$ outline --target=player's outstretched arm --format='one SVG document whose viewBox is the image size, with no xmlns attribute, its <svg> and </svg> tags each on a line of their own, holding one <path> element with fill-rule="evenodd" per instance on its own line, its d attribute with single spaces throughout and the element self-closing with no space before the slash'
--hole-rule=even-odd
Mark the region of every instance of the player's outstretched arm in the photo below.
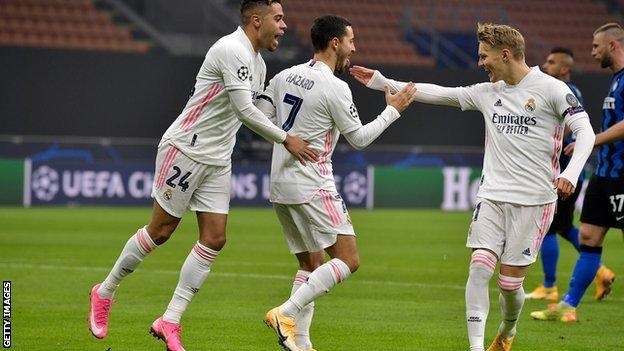
<svg viewBox="0 0 624 351">
<path fill-rule="evenodd" d="M 318 159 L 318 153 L 307 146 L 307 142 L 298 137 L 290 135 L 271 122 L 257 107 L 253 105 L 250 94 L 248 90 L 241 89 L 229 91 L 230 102 L 235 112 L 238 119 L 249 128 L 270 142 L 283 143 L 287 150 L 301 162 L 305 165 L 306 161 L 316 162 Z"/>
<path fill-rule="evenodd" d="M 624 139 L 624 121 L 620 121 L 602 132 L 596 135 L 595 146 L 599 146 L 605 144 L 611 143 L 615 141 Z"/>
<path fill-rule="evenodd" d="M 409 82 L 402 90 L 395 94 L 391 94 L 389 86 L 385 90 L 385 95 L 387 106 L 377 118 L 355 130 L 344 134 L 350 145 L 359 150 L 363 149 L 369 145 L 388 127 L 399 118 L 401 113 L 414 101 L 415 95 L 415 90 L 414 83 Z"/>
<path fill-rule="evenodd" d="M 587 115 L 575 119 L 566 123 L 576 138 L 576 150 L 573 154 L 567 167 L 555 181 L 554 185 L 559 195 L 563 198 L 565 198 L 573 193 L 577 184 L 578 177 L 591 153 L 594 146 L 595 136 Z"/>
<path fill-rule="evenodd" d="M 415 83 L 416 91 L 415 101 L 423 103 L 456 107 L 460 107 L 458 88 L 443 87 L 438 85 L 425 83 Z M 380 71 L 371 69 L 361 66 L 354 66 L 349 69 L 351 75 L 359 82 L 374 90 L 384 90 L 384 86 L 389 86 L 394 93 L 406 87 L 407 83 L 389 79 L 382 75 Z"/>
<path fill-rule="evenodd" d="M 271 100 L 271 98 L 265 95 L 260 95 L 256 101 L 255 105 L 273 124 L 277 124 L 276 109 Z"/>
<path fill-rule="evenodd" d="M 611 143 L 618 140 L 624 140 L 624 121 L 620 121 L 604 131 L 595 135 L 595 139 L 594 146 L 599 146 L 605 144 Z M 564 152 L 567 156 L 571 156 L 573 154 L 575 147 L 575 143 L 569 143 L 564 150 Z"/>
</svg>

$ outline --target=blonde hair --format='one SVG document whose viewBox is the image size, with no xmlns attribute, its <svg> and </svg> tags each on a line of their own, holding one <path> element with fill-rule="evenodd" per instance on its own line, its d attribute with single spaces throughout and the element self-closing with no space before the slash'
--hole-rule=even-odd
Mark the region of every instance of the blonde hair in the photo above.
<svg viewBox="0 0 624 351">
<path fill-rule="evenodd" d="M 608 23 L 601 26 L 595 30 L 593 34 L 595 35 L 599 33 L 604 32 L 609 35 L 613 37 L 613 39 L 623 44 L 624 40 L 624 30 L 619 24 L 615 23 Z"/>
<path fill-rule="evenodd" d="M 524 58 L 525 52 L 525 42 L 521 33 L 512 26 L 489 23 L 477 23 L 477 35 L 478 41 L 489 45 L 493 48 L 499 49 L 509 49 L 515 59 L 520 59 Z"/>
</svg>

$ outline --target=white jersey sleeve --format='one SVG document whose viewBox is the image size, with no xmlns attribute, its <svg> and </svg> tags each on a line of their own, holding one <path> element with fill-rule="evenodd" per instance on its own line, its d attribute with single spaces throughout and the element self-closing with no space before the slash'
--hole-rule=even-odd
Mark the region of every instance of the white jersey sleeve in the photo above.
<svg viewBox="0 0 624 351">
<path fill-rule="evenodd" d="M 229 91 L 236 90 L 251 90 L 250 67 L 252 63 L 252 59 L 242 46 L 237 43 L 233 43 L 219 47 L 218 55 L 219 65 L 225 86 L 225 89 Z"/>
<path fill-rule="evenodd" d="M 456 88 L 457 97 L 460 107 L 463 111 L 470 110 L 477 110 L 481 111 L 482 102 L 481 101 L 482 96 L 491 88 L 492 83 L 479 83 L 469 86 Z"/>
<path fill-rule="evenodd" d="M 221 72 L 226 89 L 230 97 L 230 102 L 237 117 L 241 122 L 268 141 L 282 143 L 286 137 L 286 132 L 277 127 L 257 108 L 253 104 L 254 97 L 251 93 L 252 89 L 251 84 L 252 77 L 249 68 L 252 62 L 252 58 L 240 43 L 233 43 L 219 48 L 223 53 L 219 55 Z M 266 67 L 263 63 L 261 67 L 262 71 L 260 76 L 264 77 L 266 73 Z"/>
<path fill-rule="evenodd" d="M 263 89 L 266 75 L 266 66 L 260 54 L 256 52 L 242 28 L 238 27 L 236 31 L 219 39 L 207 52 L 197 76 L 191 95 L 184 108 L 162 137 L 161 144 L 172 145 L 196 162 L 213 165 L 224 166 L 230 164 L 237 133 L 242 121 L 268 139 L 279 142 L 285 137 L 285 133 L 277 128 L 273 128 L 272 124 L 252 103 Z M 240 97 L 232 99 L 232 95 L 238 95 Z"/>
<path fill-rule="evenodd" d="M 329 112 L 333 119 L 340 133 L 345 134 L 357 129 L 362 126 L 358 111 L 353 101 L 351 90 L 346 83 L 340 81 L 339 84 L 327 85 L 331 88 L 327 92 L 327 99 Z"/>
<path fill-rule="evenodd" d="M 583 168 L 593 149 L 595 139 L 595 135 L 591 126 L 588 115 L 576 97 L 565 83 L 558 82 L 557 88 L 551 90 L 551 101 L 554 111 L 560 120 L 564 120 L 565 124 L 573 131 L 576 140 L 576 144 L 574 152 L 567 166 L 559 176 L 568 180 L 576 187 L 579 174 L 583 171 Z"/>
<path fill-rule="evenodd" d="M 416 92 L 415 93 L 415 101 L 423 103 L 456 107 L 461 107 L 457 97 L 462 88 L 455 88 L 445 87 L 433 84 L 425 83 L 415 83 Z M 403 89 L 408 83 L 386 78 L 380 71 L 376 70 L 366 86 L 372 89 L 383 91 L 385 90 L 385 86 L 389 86 L 392 93 L 396 93 Z"/>
<path fill-rule="evenodd" d="M 568 125 L 574 120 L 585 117 L 589 118 L 583 107 L 567 85 L 563 82 L 556 82 L 559 83 L 556 88 L 551 90 L 551 101 L 554 112 L 556 112 L 560 118 L 560 120 L 564 120 Z"/>
<path fill-rule="evenodd" d="M 263 93 L 260 94 L 257 99 L 255 105 L 275 124 L 277 123 L 275 102 L 276 98 L 274 96 L 275 92 L 276 77 L 273 77 L 269 82 Z"/>
</svg>

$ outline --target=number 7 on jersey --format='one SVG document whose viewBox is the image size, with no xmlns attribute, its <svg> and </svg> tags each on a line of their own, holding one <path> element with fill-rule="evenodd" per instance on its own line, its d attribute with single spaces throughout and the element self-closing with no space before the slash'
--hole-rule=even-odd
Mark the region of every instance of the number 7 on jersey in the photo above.
<svg viewBox="0 0 624 351">
<path fill-rule="evenodd" d="M 292 106 L 291 110 L 287 119 L 282 126 L 282 130 L 287 131 L 291 129 L 294 123 L 296 117 L 300 109 L 303 102 L 303 99 L 293 95 L 286 93 L 283 100 L 284 103 Z"/>
</svg>

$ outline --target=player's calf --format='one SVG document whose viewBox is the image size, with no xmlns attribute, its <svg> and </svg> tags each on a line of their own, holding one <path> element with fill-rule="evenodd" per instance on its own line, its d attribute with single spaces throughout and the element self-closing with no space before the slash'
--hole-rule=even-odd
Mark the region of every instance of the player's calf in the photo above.
<svg viewBox="0 0 624 351">
<path fill-rule="evenodd" d="M 497 257 L 490 251 L 481 249 L 477 249 L 472 253 L 468 280 L 466 286 L 466 292 L 465 296 L 466 302 L 466 317 L 468 333 L 468 337 L 471 349 L 483 349 L 484 341 L 485 325 L 489 311 L 489 294 L 488 285 L 496 267 Z"/>
</svg>

